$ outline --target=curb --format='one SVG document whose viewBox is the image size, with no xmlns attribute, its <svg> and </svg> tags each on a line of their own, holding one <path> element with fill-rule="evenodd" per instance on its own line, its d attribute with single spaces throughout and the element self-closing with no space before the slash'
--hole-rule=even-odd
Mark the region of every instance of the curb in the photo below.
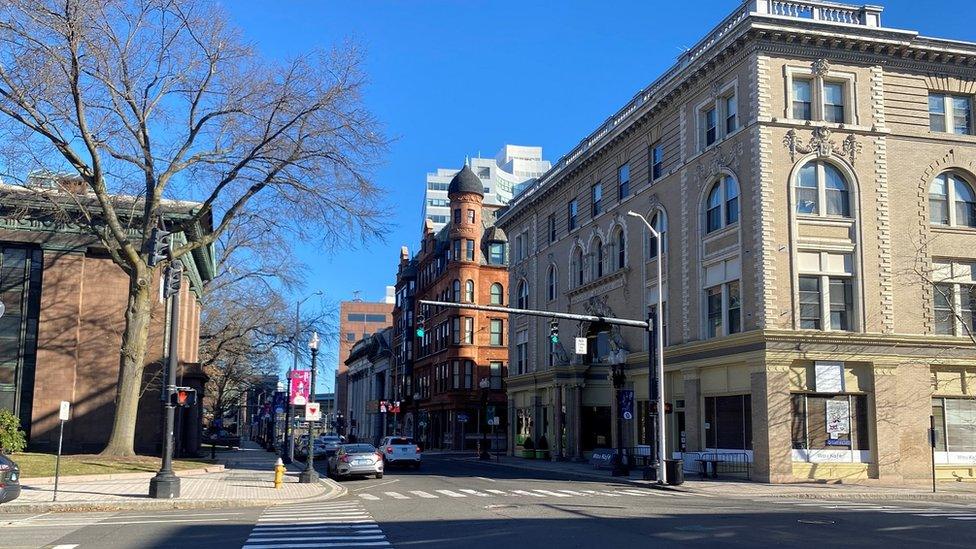
<svg viewBox="0 0 976 549">
<path fill-rule="evenodd" d="M 157 473 L 155 472 L 142 472 L 140 473 L 126 473 L 104 474 L 82 475 L 63 475 L 59 478 L 61 482 L 86 482 L 106 480 L 133 480 L 153 478 Z M 226 467 L 222 464 L 217 464 L 198 469 L 192 469 L 180 470 L 174 471 L 180 476 L 192 476 L 211 473 L 224 472 Z M 24 477 L 22 484 L 24 486 L 30 486 L 34 484 L 54 484 L 56 478 L 52 476 L 50 477 Z"/>
<path fill-rule="evenodd" d="M 141 500 L 129 502 L 117 501 L 101 503 L 87 502 L 53 502 L 16 504 L 10 503 L 0 505 L 0 516 L 6 514 L 48 512 L 83 512 L 106 511 L 151 510 L 231 509 L 238 508 L 273 506 L 300 503 L 312 503 L 331 500 L 344 496 L 348 493 L 348 489 L 330 479 L 323 479 L 319 481 L 329 487 L 325 493 L 307 498 L 279 499 L 226 499 L 204 500 Z"/>
<path fill-rule="evenodd" d="M 589 473 L 574 471 L 555 470 L 546 468 L 528 466 L 515 463 L 508 463 L 493 461 L 476 461 L 479 463 L 524 470 L 556 473 L 583 478 L 623 484 L 645 488 L 651 488 L 669 491 L 684 492 L 690 492 L 686 490 L 679 489 L 672 486 L 661 486 L 656 484 L 651 481 L 645 481 L 641 479 L 636 479 L 608 476 L 595 473 Z M 445 458 L 451 461 L 455 461 L 464 462 L 473 460 L 469 459 Z"/>
</svg>

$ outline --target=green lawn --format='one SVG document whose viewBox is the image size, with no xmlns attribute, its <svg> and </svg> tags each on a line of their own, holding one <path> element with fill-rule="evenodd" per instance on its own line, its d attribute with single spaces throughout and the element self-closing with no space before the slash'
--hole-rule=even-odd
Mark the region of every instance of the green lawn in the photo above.
<svg viewBox="0 0 976 549">
<path fill-rule="evenodd" d="M 110 474 L 145 472 L 156 472 L 160 466 L 160 457 L 140 456 L 120 458 L 83 454 L 80 455 L 65 455 L 61 457 L 60 475 L 66 476 L 73 475 Z M 44 477 L 54 476 L 56 456 L 51 454 L 25 452 L 15 453 L 10 456 L 19 466 L 23 478 Z M 173 461 L 174 470 L 198 469 L 214 463 L 208 459 L 180 459 Z"/>
</svg>

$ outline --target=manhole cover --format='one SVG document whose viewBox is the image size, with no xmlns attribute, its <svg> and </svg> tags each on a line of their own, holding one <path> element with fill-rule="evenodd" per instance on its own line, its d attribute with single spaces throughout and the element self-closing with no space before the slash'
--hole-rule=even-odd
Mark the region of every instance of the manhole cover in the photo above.
<svg viewBox="0 0 976 549">
<path fill-rule="evenodd" d="M 799 519 L 798 522 L 803 524 L 824 525 L 828 525 L 835 524 L 835 521 L 831 520 L 823 520 L 803 519 Z"/>
</svg>

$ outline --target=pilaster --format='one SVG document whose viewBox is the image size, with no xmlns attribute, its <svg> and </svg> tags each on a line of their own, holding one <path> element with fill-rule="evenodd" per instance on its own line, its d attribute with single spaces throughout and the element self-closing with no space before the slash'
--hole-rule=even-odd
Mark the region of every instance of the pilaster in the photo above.
<svg viewBox="0 0 976 549">
<path fill-rule="evenodd" d="M 777 483 L 791 482 L 794 478 L 792 468 L 790 386 L 789 381 L 790 361 L 785 359 L 767 360 L 765 370 L 751 374 L 752 391 L 751 396 L 752 407 L 754 479 L 764 482 Z"/>
</svg>

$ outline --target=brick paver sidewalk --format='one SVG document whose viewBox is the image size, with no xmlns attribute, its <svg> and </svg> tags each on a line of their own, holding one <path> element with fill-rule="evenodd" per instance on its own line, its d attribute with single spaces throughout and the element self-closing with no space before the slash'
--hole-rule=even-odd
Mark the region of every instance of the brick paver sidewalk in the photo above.
<svg viewBox="0 0 976 549">
<path fill-rule="evenodd" d="M 168 503 L 174 507 L 221 505 L 232 506 L 268 504 L 322 498 L 338 495 L 342 488 L 327 478 L 313 484 L 298 483 L 298 474 L 304 465 L 300 463 L 291 464 L 285 476 L 283 487 L 274 489 L 274 464 L 278 456 L 261 448 L 257 444 L 245 441 L 240 449 L 218 452 L 218 458 L 226 466 L 223 471 L 201 474 L 186 475 L 176 472 L 181 479 L 181 496 L 174 500 L 155 500 L 148 497 L 149 484 L 152 474 L 148 473 L 137 478 L 110 480 L 103 479 L 93 480 L 89 477 L 81 481 L 73 481 L 70 476 L 61 478 L 58 486 L 57 507 L 87 506 L 94 508 L 105 506 L 140 507 L 150 506 L 154 503 Z M 0 511 L 11 512 L 28 507 L 36 509 L 38 504 L 51 504 L 54 493 L 53 481 L 44 480 L 40 483 L 32 483 L 30 479 L 24 479 L 21 497 L 13 502 L 0 506 Z"/>
</svg>

